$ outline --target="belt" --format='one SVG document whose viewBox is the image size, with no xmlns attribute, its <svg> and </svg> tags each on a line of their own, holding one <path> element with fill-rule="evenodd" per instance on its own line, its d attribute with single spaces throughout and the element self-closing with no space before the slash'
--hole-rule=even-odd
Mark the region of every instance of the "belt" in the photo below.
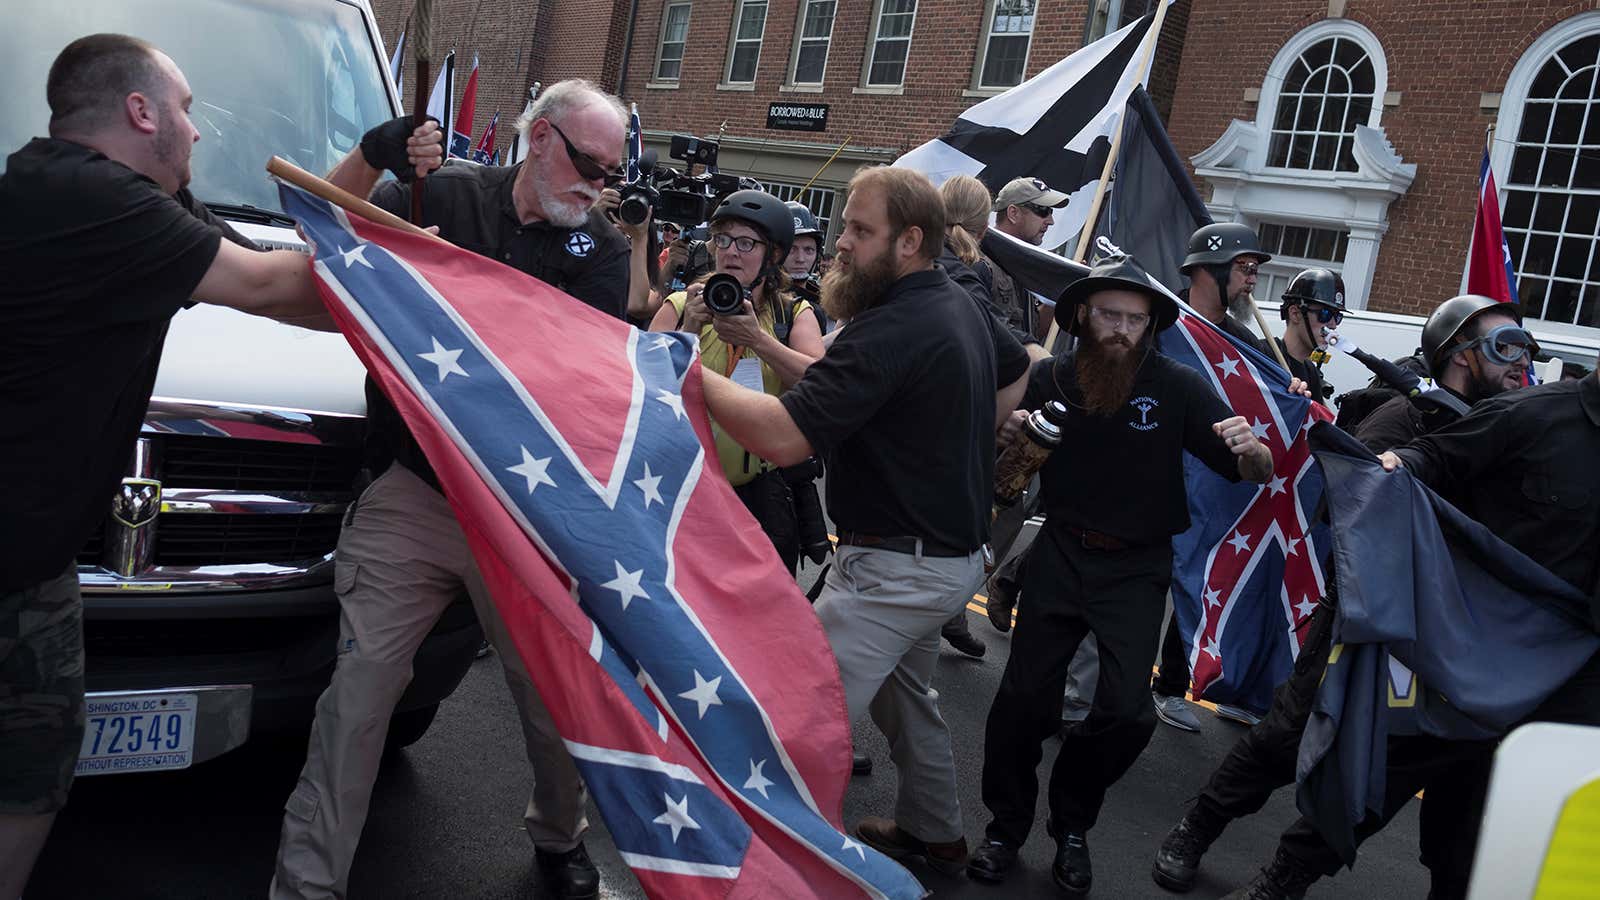
<svg viewBox="0 0 1600 900">
<path fill-rule="evenodd" d="M 868 535 L 841 529 L 838 534 L 838 546 L 854 546 L 884 550 L 911 555 L 919 554 L 926 557 L 958 557 L 967 556 L 974 552 L 911 536 L 901 536 L 887 537 Z"/>
<path fill-rule="evenodd" d="M 1112 536 L 1092 530 L 1081 529 L 1068 525 L 1062 526 L 1066 532 L 1079 540 L 1082 546 L 1087 549 L 1107 551 L 1120 551 L 1133 549 L 1136 545 Z"/>
</svg>

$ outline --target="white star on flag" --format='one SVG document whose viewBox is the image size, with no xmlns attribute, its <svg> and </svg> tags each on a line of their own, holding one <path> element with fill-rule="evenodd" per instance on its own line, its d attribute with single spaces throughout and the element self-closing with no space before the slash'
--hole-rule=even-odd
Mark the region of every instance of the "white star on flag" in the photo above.
<svg viewBox="0 0 1600 900">
<path fill-rule="evenodd" d="M 631 601 L 635 598 L 643 598 L 648 599 L 648 595 L 641 587 L 643 570 L 630 572 L 618 561 L 614 561 L 616 569 L 616 578 L 599 586 L 619 593 L 623 610 L 627 609 Z"/>
<path fill-rule="evenodd" d="M 1249 535 L 1242 532 L 1235 532 L 1234 537 L 1226 542 L 1235 548 L 1236 553 L 1241 553 L 1249 550 Z"/>
<path fill-rule="evenodd" d="M 762 771 L 767 760 L 763 759 L 759 763 L 753 759 L 750 762 L 750 776 L 742 787 L 747 790 L 757 791 L 763 798 L 770 799 L 766 789 L 776 783 L 765 777 Z"/>
<path fill-rule="evenodd" d="M 373 265 L 364 258 L 364 251 L 367 244 L 358 244 L 348 250 L 341 252 L 341 256 L 347 269 L 357 263 L 369 269 L 373 269 Z"/>
<path fill-rule="evenodd" d="M 707 682 L 697 670 L 692 672 L 695 682 L 695 687 L 688 691 L 680 693 L 678 697 L 695 702 L 698 706 L 698 718 L 703 718 L 709 707 L 723 705 L 716 693 L 722 679 L 720 675 Z"/>
<path fill-rule="evenodd" d="M 1272 427 L 1269 423 L 1263 423 L 1259 418 L 1255 418 L 1251 427 L 1252 431 L 1258 439 L 1263 440 L 1267 437 L 1268 430 Z"/>
<path fill-rule="evenodd" d="M 1266 486 L 1272 496 L 1285 492 L 1286 478 L 1275 475 L 1269 481 Z"/>
<path fill-rule="evenodd" d="M 658 350 L 669 349 L 674 343 L 672 338 L 664 334 L 656 337 L 654 341 L 646 348 L 649 350 Z"/>
<path fill-rule="evenodd" d="M 1214 659 L 1220 659 L 1220 647 L 1214 636 L 1207 639 L 1202 651 L 1203 652 Z"/>
<path fill-rule="evenodd" d="M 546 473 L 552 458 L 548 457 L 536 459 L 532 457 L 524 445 L 521 449 L 522 462 L 516 466 L 508 467 L 508 471 L 526 478 L 528 491 L 531 495 L 539 485 L 543 484 L 555 487 L 555 481 Z"/>
<path fill-rule="evenodd" d="M 687 793 L 681 801 L 673 801 L 669 794 L 663 794 L 667 809 L 662 814 L 653 820 L 654 824 L 669 826 L 672 832 L 672 839 L 675 844 L 683 829 L 698 830 L 702 827 L 691 818 L 687 810 Z"/>
<path fill-rule="evenodd" d="M 653 476 L 647 462 L 644 466 L 643 477 L 632 482 L 643 492 L 645 505 L 647 510 L 652 503 L 665 503 L 659 489 L 659 484 L 662 476 Z"/>
<path fill-rule="evenodd" d="M 864 847 L 861 843 L 855 841 L 848 836 L 845 836 L 843 845 L 840 851 L 849 851 L 854 850 L 864 863 L 865 858 Z"/>
<path fill-rule="evenodd" d="M 1297 554 L 1298 546 L 1301 542 L 1301 538 L 1291 538 L 1286 541 L 1285 550 L 1286 548 L 1286 555 L 1293 556 Z"/>
<path fill-rule="evenodd" d="M 1239 375 L 1238 366 L 1241 360 L 1224 356 L 1221 362 L 1213 364 L 1222 372 L 1222 377 L 1235 376 Z"/>
<path fill-rule="evenodd" d="M 1305 596 L 1302 601 L 1294 606 L 1298 616 L 1302 619 L 1311 614 L 1316 608 L 1317 603 L 1308 596 Z"/>
<path fill-rule="evenodd" d="M 1209 589 L 1205 591 L 1205 598 L 1209 607 L 1219 607 L 1222 605 L 1220 596 L 1220 592 L 1215 589 Z"/>
<path fill-rule="evenodd" d="M 461 367 L 458 361 L 465 349 L 446 350 L 435 336 L 432 340 L 433 351 L 429 353 L 417 354 L 420 358 L 438 367 L 438 380 L 441 384 L 449 374 L 458 374 L 464 377 L 470 377 L 468 373 Z"/>
<path fill-rule="evenodd" d="M 685 414 L 685 411 L 681 395 L 665 390 L 658 390 L 657 400 L 665 404 L 673 410 L 676 418 L 682 419 Z"/>
</svg>

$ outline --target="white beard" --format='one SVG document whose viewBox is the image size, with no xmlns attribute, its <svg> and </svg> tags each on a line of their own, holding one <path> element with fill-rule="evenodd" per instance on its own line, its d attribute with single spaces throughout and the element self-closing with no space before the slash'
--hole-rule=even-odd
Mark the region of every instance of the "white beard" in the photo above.
<svg viewBox="0 0 1600 900">
<path fill-rule="evenodd" d="M 533 187 L 540 204 L 545 220 L 560 227 L 573 228 L 583 225 L 587 220 L 590 209 L 598 199 L 599 192 L 586 182 L 579 182 L 559 191 L 543 179 L 535 178 Z M 581 204 L 563 199 L 559 195 L 565 192 L 577 192 L 588 198 L 587 202 Z"/>
</svg>

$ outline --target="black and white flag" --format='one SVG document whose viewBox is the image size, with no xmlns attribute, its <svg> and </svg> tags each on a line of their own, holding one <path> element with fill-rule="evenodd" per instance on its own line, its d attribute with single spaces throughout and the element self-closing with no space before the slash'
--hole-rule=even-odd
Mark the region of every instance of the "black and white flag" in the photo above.
<svg viewBox="0 0 1600 900">
<path fill-rule="evenodd" d="M 1095 194 L 1112 135 L 1119 126 L 1129 93 L 1144 80 L 1139 72 L 1145 54 L 1141 52 L 1154 17 L 1155 11 L 1070 55 L 1015 88 L 966 109 L 947 134 L 911 150 L 894 163 L 925 173 L 936 185 L 957 173 L 977 176 L 995 193 L 1014 177 L 1039 177 L 1053 188 L 1072 195 L 1070 204 L 1055 214 L 1055 223 L 1045 235 L 1043 247 L 1054 250 L 1079 234 Z"/>
</svg>

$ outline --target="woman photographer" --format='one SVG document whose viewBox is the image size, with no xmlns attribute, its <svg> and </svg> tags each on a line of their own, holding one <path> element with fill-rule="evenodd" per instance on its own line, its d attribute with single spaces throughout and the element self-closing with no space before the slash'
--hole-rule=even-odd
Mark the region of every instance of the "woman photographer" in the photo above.
<svg viewBox="0 0 1600 900">
<path fill-rule="evenodd" d="M 795 238 L 791 213 L 781 200 L 760 190 L 740 190 L 729 195 L 717 208 L 709 222 L 715 274 L 732 276 L 747 293 L 739 313 L 715 316 L 705 301 L 705 278 L 667 297 L 650 324 L 651 331 L 683 331 L 699 335 L 702 364 L 740 383 L 776 396 L 799 380 L 811 362 L 823 355 L 821 332 L 810 302 L 793 297 L 782 265 Z M 790 490 L 780 472 L 733 441 L 713 421 L 713 431 L 723 472 L 760 524 L 791 572 L 797 565 L 800 548 L 797 522 Z"/>
</svg>

